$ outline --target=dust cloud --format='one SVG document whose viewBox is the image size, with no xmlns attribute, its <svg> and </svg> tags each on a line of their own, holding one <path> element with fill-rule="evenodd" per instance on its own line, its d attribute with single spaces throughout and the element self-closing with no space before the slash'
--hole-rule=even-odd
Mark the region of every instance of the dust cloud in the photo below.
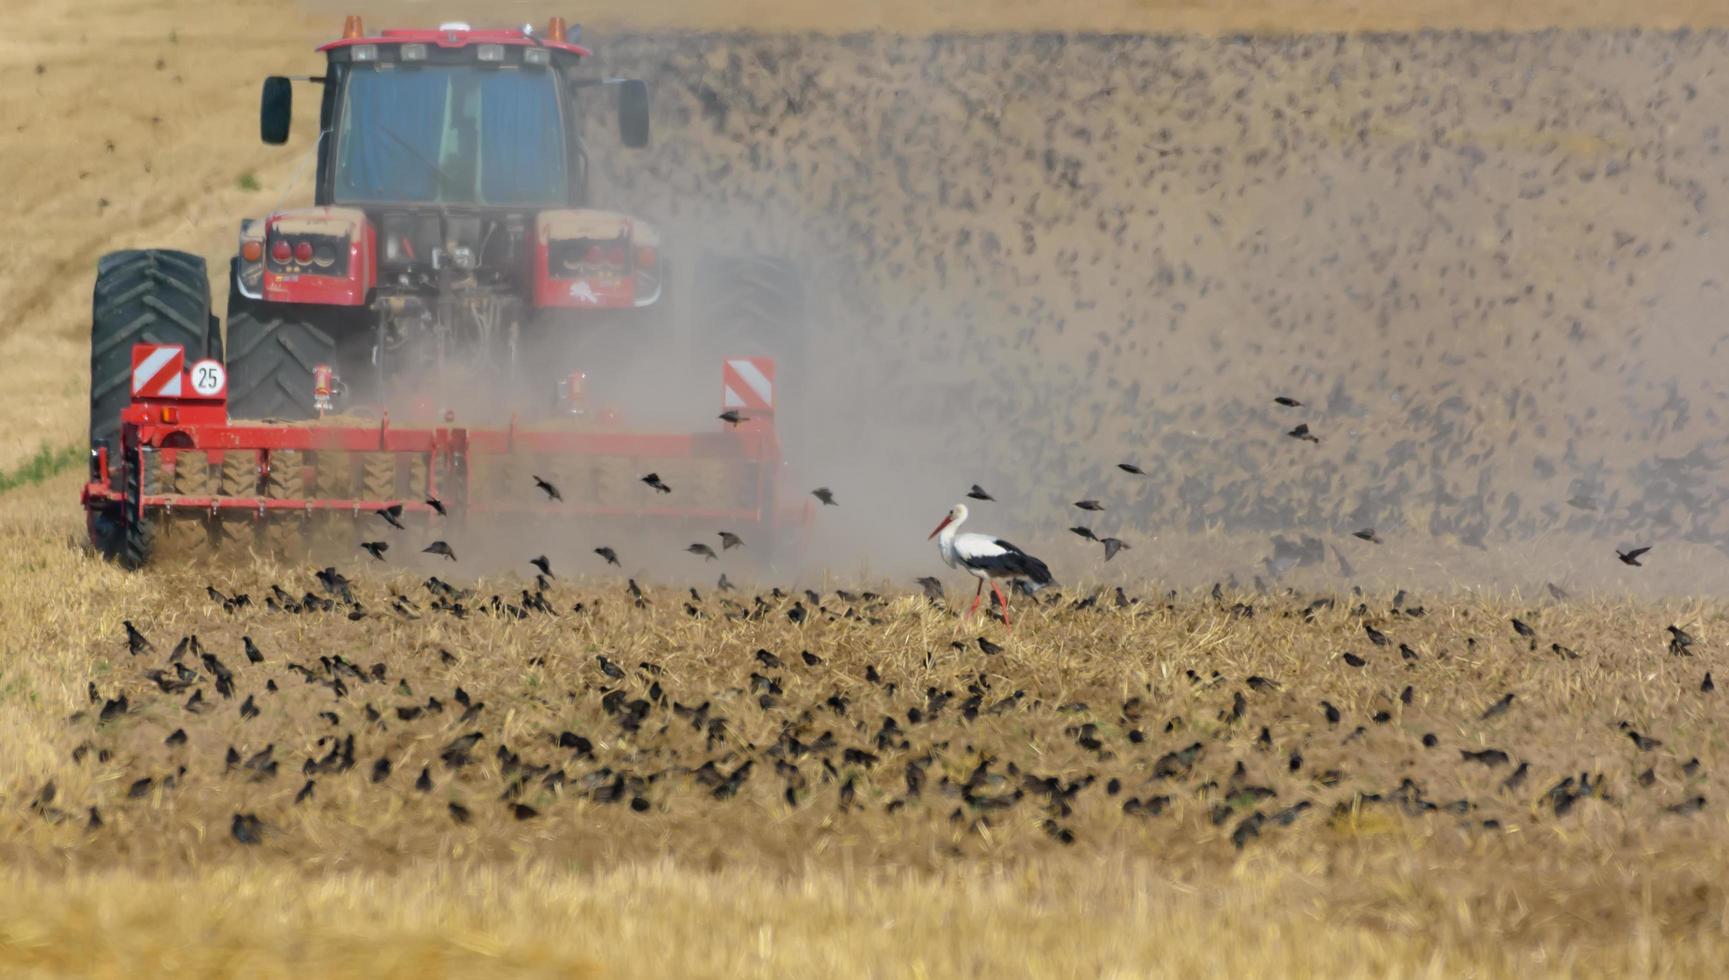
<svg viewBox="0 0 1729 980">
<path fill-rule="evenodd" d="M 906 576 L 935 566 L 925 533 L 975 481 L 999 498 L 974 510 L 977 525 L 1039 551 L 1068 582 L 1152 574 L 1173 584 L 1386 580 L 1540 590 L 1542 583 L 1687 592 L 1729 583 L 1721 334 L 1716 324 L 1726 253 L 1714 231 L 1729 174 L 1720 147 L 1729 83 L 1716 72 L 1727 34 L 1553 31 L 1536 34 L 1439 33 L 1215 39 L 1124 35 L 782 35 L 591 32 L 595 73 L 646 78 L 654 91 L 655 144 L 640 153 L 596 142 L 593 203 L 641 215 L 666 229 L 671 262 L 745 253 L 786 257 L 798 267 L 807 299 L 798 402 L 781 406 L 801 427 L 787 481 L 794 496 L 829 485 L 842 507 L 819 509 L 806 574 Z M 688 356 L 704 324 L 687 296 L 680 328 L 633 337 L 627 387 L 636 411 L 657 423 L 713 414 L 718 368 Z M 1655 544 L 1656 567 L 1631 584 L 1612 550 Z M 1131 542 L 1113 563 L 1066 528 L 1080 523 Z M 1097 516 L 1070 507 L 1084 497 L 1107 503 Z M 604 105 L 590 120 L 596 134 L 611 124 Z M 1351 537 L 1373 527 L 1384 546 Z M 1286 435 L 1305 424 L 1319 442 Z"/>
</svg>

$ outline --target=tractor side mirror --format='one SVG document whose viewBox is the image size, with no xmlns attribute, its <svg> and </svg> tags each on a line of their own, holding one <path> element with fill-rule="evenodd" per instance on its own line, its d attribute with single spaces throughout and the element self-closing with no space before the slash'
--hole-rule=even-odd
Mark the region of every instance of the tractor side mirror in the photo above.
<svg viewBox="0 0 1729 980">
<path fill-rule="evenodd" d="M 649 141 L 649 91 L 645 81 L 632 79 L 623 81 L 619 87 L 619 130 L 622 143 L 628 148 L 641 148 L 647 146 Z"/>
<path fill-rule="evenodd" d="M 263 142 L 272 145 L 280 145 L 286 143 L 290 131 L 292 116 L 292 83 L 289 78 L 281 76 L 269 76 L 264 81 L 261 95 L 260 118 L 260 135 Z"/>
</svg>

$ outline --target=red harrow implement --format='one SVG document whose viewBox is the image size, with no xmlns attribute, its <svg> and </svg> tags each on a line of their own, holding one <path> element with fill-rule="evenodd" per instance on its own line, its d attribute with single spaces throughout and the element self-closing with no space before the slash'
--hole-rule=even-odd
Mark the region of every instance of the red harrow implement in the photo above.
<svg viewBox="0 0 1729 980">
<path fill-rule="evenodd" d="M 139 344 L 132 350 L 132 398 L 121 413 L 117 454 L 97 445 L 82 496 L 93 545 L 129 568 L 143 566 L 164 534 L 192 547 L 245 541 L 287 555 L 318 544 L 321 530 L 331 532 L 331 544 L 353 551 L 356 519 L 400 504 L 402 520 L 437 521 L 441 534 L 459 542 L 465 525 L 482 519 L 556 521 L 586 518 L 693 522 L 746 529 L 768 554 L 784 548 L 810 519 L 811 506 L 780 490 L 784 467 L 774 424 L 774 362 L 766 358 L 730 358 L 723 364 L 722 409 L 740 420 L 703 434 L 624 432 L 610 416 L 581 413 L 579 377 L 562 386 L 571 416 L 540 425 L 467 429 L 448 411 L 434 424 L 395 425 L 386 413 L 375 420 L 337 419 L 292 423 L 234 421 L 228 417 L 226 369 L 213 358 L 187 365 L 180 346 Z M 640 482 L 651 471 L 680 493 L 659 493 Z M 559 500 L 536 487 L 537 476 L 559 488 Z"/>
</svg>

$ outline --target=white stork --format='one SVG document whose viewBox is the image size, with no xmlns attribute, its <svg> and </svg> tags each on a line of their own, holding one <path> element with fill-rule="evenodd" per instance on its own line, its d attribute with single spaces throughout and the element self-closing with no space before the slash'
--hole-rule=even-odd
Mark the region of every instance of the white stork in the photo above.
<svg viewBox="0 0 1729 980">
<path fill-rule="evenodd" d="M 1049 569 L 1042 561 L 1004 540 L 978 533 L 958 534 L 959 527 L 968 519 L 968 508 L 963 504 L 957 503 L 929 537 L 937 539 L 941 556 L 948 566 L 963 568 L 980 580 L 974 601 L 967 614 L 975 613 L 982 598 L 982 586 L 989 581 L 998 602 L 1002 605 L 1005 625 L 1009 625 L 1006 599 L 997 586 L 997 579 L 1029 579 L 1035 588 L 1050 584 L 1053 580 Z"/>
</svg>

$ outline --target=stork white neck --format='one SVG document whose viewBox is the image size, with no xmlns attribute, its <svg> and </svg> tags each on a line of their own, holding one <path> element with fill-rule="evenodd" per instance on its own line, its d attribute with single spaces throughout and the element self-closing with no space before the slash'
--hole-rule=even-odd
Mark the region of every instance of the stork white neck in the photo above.
<svg viewBox="0 0 1729 980">
<path fill-rule="evenodd" d="M 965 505 L 957 503 L 936 533 L 939 547 L 939 552 L 945 563 L 951 567 L 956 567 L 960 564 L 955 543 L 960 526 L 968 519 L 968 510 Z"/>
</svg>

